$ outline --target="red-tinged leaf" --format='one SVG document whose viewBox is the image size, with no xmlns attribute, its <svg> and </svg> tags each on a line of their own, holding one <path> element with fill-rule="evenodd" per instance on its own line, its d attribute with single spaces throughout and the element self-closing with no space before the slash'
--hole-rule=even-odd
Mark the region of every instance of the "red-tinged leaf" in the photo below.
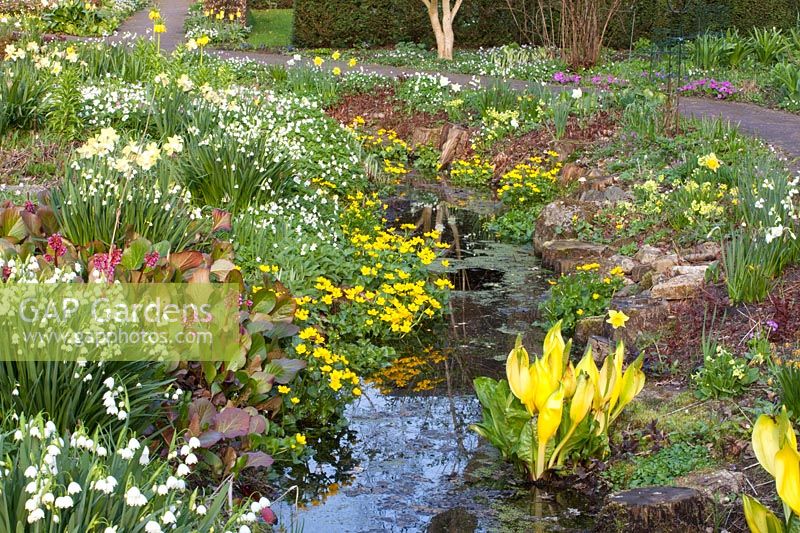
<svg viewBox="0 0 800 533">
<path fill-rule="evenodd" d="M 188 278 L 188 283 L 210 283 L 211 280 L 210 275 L 211 273 L 209 269 L 203 268 L 196 268 Z"/>
<path fill-rule="evenodd" d="M 267 429 L 267 420 L 261 415 L 255 415 L 250 418 L 249 431 L 249 435 L 260 435 L 264 433 Z"/>
<path fill-rule="evenodd" d="M 236 270 L 236 265 L 232 262 L 227 259 L 217 259 L 211 266 L 210 271 L 221 281 L 225 281 L 227 277 L 230 272 Z"/>
<path fill-rule="evenodd" d="M 232 222 L 231 213 L 220 209 L 216 208 L 212 210 L 212 217 L 213 223 L 211 232 L 224 231 L 230 231 L 232 228 Z"/>
<path fill-rule="evenodd" d="M 221 433 L 217 431 L 213 430 L 209 430 L 204 432 L 199 435 L 198 439 L 202 448 L 209 448 L 221 441 L 223 437 Z"/>
<path fill-rule="evenodd" d="M 246 452 L 244 454 L 247 458 L 247 462 L 245 468 L 267 468 L 271 466 L 274 462 L 273 458 L 269 455 L 263 452 Z"/>
<path fill-rule="evenodd" d="M 232 438 L 245 436 L 249 433 L 250 421 L 250 415 L 242 409 L 229 407 L 218 413 L 214 418 L 215 429 L 220 432 L 224 438 Z"/>
<path fill-rule="evenodd" d="M 217 414 L 217 410 L 210 400 L 203 398 L 199 398 L 192 401 L 189 405 L 188 410 L 189 418 L 191 421 L 194 416 L 197 416 L 200 430 L 203 430 L 209 427 L 214 422 L 214 418 Z"/>
<path fill-rule="evenodd" d="M 37 209 L 37 214 L 44 232 L 49 235 L 58 231 L 59 227 L 55 213 L 52 208 L 46 205 L 43 205 Z"/>
<path fill-rule="evenodd" d="M 227 447 L 222 457 L 222 461 L 225 467 L 225 474 L 228 474 L 233 468 L 236 462 L 237 458 L 237 454 L 235 449 L 231 447 Z"/>
<path fill-rule="evenodd" d="M 28 231 L 20 213 L 21 209 L 10 207 L 0 211 L 0 230 L 4 238 L 15 244 L 20 242 L 28 235 Z"/>
<path fill-rule="evenodd" d="M 35 214 L 23 210 L 21 214 L 24 223 L 26 227 L 29 234 L 38 237 L 43 237 L 42 226 L 42 222 L 39 216 Z"/>
<path fill-rule="evenodd" d="M 188 424 L 187 431 L 190 437 L 197 437 L 201 434 L 200 421 L 200 416 L 198 412 L 194 412 L 190 419 Z"/>
<path fill-rule="evenodd" d="M 300 370 L 304 369 L 307 365 L 306 361 L 299 359 L 282 358 L 273 360 L 270 363 L 279 366 L 283 371 L 276 376 L 276 381 L 281 384 L 286 384 L 290 382 Z"/>
<path fill-rule="evenodd" d="M 176 269 L 184 272 L 190 269 L 198 267 L 203 264 L 204 260 L 203 254 L 197 251 L 183 251 L 169 255 L 169 263 Z"/>
</svg>

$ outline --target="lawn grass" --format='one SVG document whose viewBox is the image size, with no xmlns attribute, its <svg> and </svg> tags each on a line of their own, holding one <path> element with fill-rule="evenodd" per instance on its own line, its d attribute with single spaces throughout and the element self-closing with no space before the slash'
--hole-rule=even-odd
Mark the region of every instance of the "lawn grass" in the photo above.
<svg viewBox="0 0 800 533">
<path fill-rule="evenodd" d="M 290 45 L 293 25 L 293 9 L 268 9 L 264 10 L 251 10 L 250 13 L 252 29 L 248 42 L 255 47 L 280 47 Z"/>
</svg>

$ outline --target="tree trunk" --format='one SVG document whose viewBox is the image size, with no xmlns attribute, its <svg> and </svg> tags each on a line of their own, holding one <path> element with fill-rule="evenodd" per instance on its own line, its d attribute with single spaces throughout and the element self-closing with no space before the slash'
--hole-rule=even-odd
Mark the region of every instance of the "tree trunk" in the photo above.
<svg viewBox="0 0 800 533">
<path fill-rule="evenodd" d="M 421 0 L 427 9 L 432 29 L 436 40 L 438 57 L 442 59 L 452 60 L 453 56 L 454 42 L 453 22 L 461 5 L 462 0 L 456 0 L 455 4 L 451 5 L 450 0 Z M 442 5 L 442 12 L 440 19 L 439 6 L 440 1 Z"/>
</svg>

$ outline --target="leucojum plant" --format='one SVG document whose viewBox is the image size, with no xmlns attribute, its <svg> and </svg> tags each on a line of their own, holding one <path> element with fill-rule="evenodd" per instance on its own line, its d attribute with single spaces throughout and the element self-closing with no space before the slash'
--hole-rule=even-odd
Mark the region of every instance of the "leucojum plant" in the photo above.
<svg viewBox="0 0 800 533">
<path fill-rule="evenodd" d="M 800 524 L 800 455 L 797 448 L 797 439 L 785 407 L 777 416 L 761 415 L 753 427 L 752 446 L 760 465 L 775 478 L 777 492 L 783 504 L 785 520 L 781 521 L 776 515 L 752 497 L 743 494 L 744 513 L 750 530 L 755 533 L 780 533 L 797 531 Z"/>
<path fill-rule="evenodd" d="M 569 360 L 570 342 L 563 342 L 560 321 L 551 328 L 544 339 L 542 356 L 531 360 L 519 337 L 506 362 L 507 380 L 497 381 L 487 377 L 479 377 L 473 382 L 483 409 L 483 421 L 472 426 L 473 430 L 496 446 L 505 458 L 521 466 L 534 482 L 550 470 L 562 467 L 568 458 L 580 459 L 605 456 L 608 451 L 608 431 L 611 424 L 642 389 L 645 381 L 641 356 L 623 371 L 624 345 L 620 341 L 615 352 L 606 357 L 599 371 L 589 348 L 576 367 Z"/>
</svg>

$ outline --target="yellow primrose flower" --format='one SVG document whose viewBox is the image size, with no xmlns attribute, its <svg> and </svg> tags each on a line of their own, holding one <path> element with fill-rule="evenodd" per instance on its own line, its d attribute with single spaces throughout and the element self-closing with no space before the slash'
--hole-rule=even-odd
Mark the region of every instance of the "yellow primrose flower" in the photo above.
<svg viewBox="0 0 800 533">
<path fill-rule="evenodd" d="M 614 310 L 609 310 L 609 317 L 606 322 L 611 324 L 614 329 L 618 329 L 620 327 L 625 327 L 625 323 L 631 318 L 624 313 L 625 312 Z"/>
</svg>

